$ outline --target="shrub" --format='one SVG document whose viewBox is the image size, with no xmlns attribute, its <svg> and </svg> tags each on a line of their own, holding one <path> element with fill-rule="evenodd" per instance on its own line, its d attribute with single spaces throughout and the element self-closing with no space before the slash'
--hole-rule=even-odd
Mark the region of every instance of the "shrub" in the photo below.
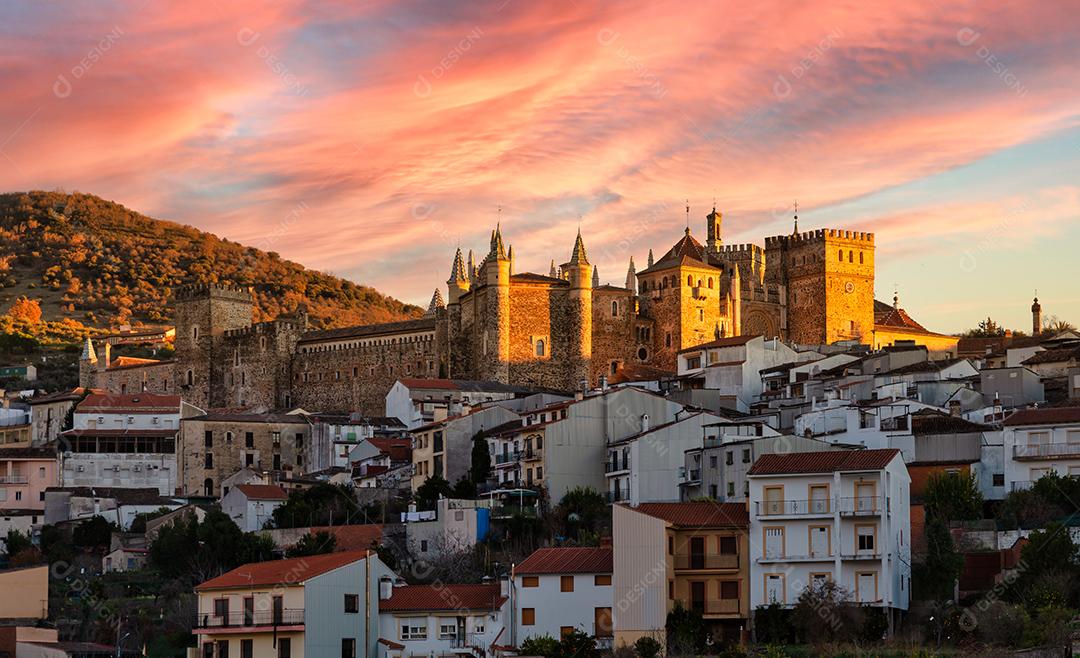
<svg viewBox="0 0 1080 658">
<path fill-rule="evenodd" d="M 634 644 L 634 653 L 640 658 L 660 658 L 662 650 L 662 646 L 660 642 L 652 637 L 646 636 L 638 639 Z"/>
</svg>

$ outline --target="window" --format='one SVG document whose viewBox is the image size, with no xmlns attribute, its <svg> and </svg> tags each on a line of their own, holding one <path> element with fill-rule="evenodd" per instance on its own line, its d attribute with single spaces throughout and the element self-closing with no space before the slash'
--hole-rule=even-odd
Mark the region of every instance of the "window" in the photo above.
<svg viewBox="0 0 1080 658">
<path fill-rule="evenodd" d="M 875 548 L 876 528 L 871 525 L 859 525 L 855 528 L 857 540 L 857 550 L 861 552 L 874 552 Z"/>
<path fill-rule="evenodd" d="M 535 608 L 522 608 L 521 615 L 521 622 L 523 626 L 530 626 L 535 625 Z"/>
<path fill-rule="evenodd" d="M 426 640 L 427 636 L 427 631 L 426 620 L 408 620 L 401 623 L 400 640 Z"/>
<path fill-rule="evenodd" d="M 730 496 L 734 496 L 735 494 L 735 486 L 734 482 L 728 482 L 727 485 L 727 495 Z"/>
<path fill-rule="evenodd" d="M 536 469 L 536 478 L 539 480 L 543 478 L 543 467 L 538 466 Z"/>
<path fill-rule="evenodd" d="M 204 459 L 204 469 L 213 469 L 213 453 L 206 453 Z"/>
<path fill-rule="evenodd" d="M 574 592 L 574 576 L 571 575 L 567 576 L 565 575 L 560 577 L 560 592 Z"/>
<path fill-rule="evenodd" d="M 734 461 L 734 451 L 726 451 L 725 462 L 728 465 L 733 465 Z"/>
<path fill-rule="evenodd" d="M 473 624 L 473 633 L 482 635 L 485 631 L 485 617 L 475 617 Z"/>
<path fill-rule="evenodd" d="M 572 634 L 575 630 L 575 627 L 571 626 L 561 626 L 560 629 L 560 639 Z"/>
<path fill-rule="evenodd" d="M 609 574 L 598 574 L 594 576 L 594 586 L 610 586 L 612 582 L 611 575 Z"/>
<path fill-rule="evenodd" d="M 204 446 L 210 449 L 213 445 L 213 432 L 209 430 L 204 432 Z"/>
<path fill-rule="evenodd" d="M 742 454 L 742 463 L 746 464 L 747 463 L 751 463 L 751 449 L 743 449 Z"/>
<path fill-rule="evenodd" d="M 536 342 L 535 352 L 536 350 L 536 356 L 541 356 L 539 357 L 545 356 L 545 343 L 543 339 L 539 339 Z"/>
<path fill-rule="evenodd" d="M 538 587 L 538 576 L 524 576 L 522 582 L 522 586 L 525 588 L 533 588 Z"/>
<path fill-rule="evenodd" d="M 226 432 L 226 443 L 227 445 L 231 445 L 233 441 L 233 434 L 230 430 L 230 432 Z"/>
<path fill-rule="evenodd" d="M 693 287 L 693 280 L 692 276 L 688 275 L 687 280 L 687 286 Z"/>
<path fill-rule="evenodd" d="M 674 555 L 674 537 L 670 536 L 668 538 L 668 554 L 670 555 Z"/>
<path fill-rule="evenodd" d="M 214 616 L 218 618 L 227 618 L 229 609 L 229 600 L 224 598 L 214 600 Z"/>
<path fill-rule="evenodd" d="M 594 609 L 594 635 L 597 637 L 604 637 L 608 638 L 612 637 L 613 631 L 612 616 L 610 607 L 599 607 Z"/>
<path fill-rule="evenodd" d="M 993 479 L 992 486 L 999 487 L 1005 485 L 1004 478 L 1004 473 L 993 473 Z"/>
<path fill-rule="evenodd" d="M 242 639 L 240 642 L 240 654 L 241 658 L 254 658 L 253 645 L 253 639 Z"/>
<path fill-rule="evenodd" d="M 281 454 L 273 454 L 273 470 L 281 470 Z"/>
<path fill-rule="evenodd" d="M 716 469 L 718 466 L 718 460 L 717 456 L 713 455 L 709 458 L 710 469 L 711 468 Z"/>
<path fill-rule="evenodd" d="M 248 451 L 245 455 L 245 466 L 250 467 L 254 465 L 254 454 Z"/>
<path fill-rule="evenodd" d="M 299 450 L 303 448 L 304 438 L 303 433 L 295 433 L 295 441 L 296 449 Z"/>
<path fill-rule="evenodd" d="M 228 640 L 220 640 L 216 642 L 217 648 L 217 658 L 228 658 L 229 652 L 229 644 Z"/>
<path fill-rule="evenodd" d="M 356 594 L 344 594 L 344 613 L 359 613 L 359 596 Z"/>
<path fill-rule="evenodd" d="M 670 348 L 671 346 L 671 336 L 670 332 L 667 332 L 665 336 L 665 347 Z"/>
<path fill-rule="evenodd" d="M 421 543 L 421 552 L 427 552 L 428 550 L 428 541 L 426 540 L 421 540 L 420 545 Z"/>
<path fill-rule="evenodd" d="M 720 598 L 724 600 L 739 599 L 739 585 L 738 581 L 720 581 Z"/>
<path fill-rule="evenodd" d="M 438 637 L 442 640 L 451 640 L 456 638 L 457 634 L 457 627 L 455 623 L 440 623 Z"/>
<path fill-rule="evenodd" d="M 860 251 L 859 256 L 859 262 L 860 264 L 864 264 L 864 253 Z"/>
<path fill-rule="evenodd" d="M 356 638 L 342 638 L 341 645 L 341 658 L 356 658 Z"/>
<path fill-rule="evenodd" d="M 844 257 L 844 253 L 842 249 L 841 248 L 838 252 L 838 259 L 842 264 Z"/>
<path fill-rule="evenodd" d="M 722 555 L 733 555 L 737 554 L 737 538 L 734 536 L 721 536 L 719 539 L 719 553 Z"/>
<path fill-rule="evenodd" d="M 854 260 L 854 252 L 849 250 L 848 255 L 848 262 L 853 264 Z"/>
<path fill-rule="evenodd" d="M 245 432 L 245 448 L 254 448 L 254 441 L 253 432 Z"/>
<path fill-rule="evenodd" d="M 704 311 L 703 309 L 699 309 L 699 321 L 704 321 Z"/>
<path fill-rule="evenodd" d="M 618 301 L 612 301 L 611 305 L 611 309 L 612 317 L 618 317 Z"/>
</svg>

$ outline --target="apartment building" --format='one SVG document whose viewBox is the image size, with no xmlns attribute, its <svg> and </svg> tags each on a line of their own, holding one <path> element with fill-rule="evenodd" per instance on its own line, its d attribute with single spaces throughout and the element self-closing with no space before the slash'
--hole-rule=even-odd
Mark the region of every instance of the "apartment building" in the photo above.
<svg viewBox="0 0 1080 658">
<path fill-rule="evenodd" d="M 309 472 L 316 472 L 334 468 L 350 468 L 350 451 L 368 440 L 377 438 L 381 440 L 397 437 L 407 441 L 408 437 L 405 426 L 398 418 L 364 416 L 360 414 L 330 414 L 321 413 L 308 416 L 311 423 L 311 439 L 306 460 Z"/>
<path fill-rule="evenodd" d="M 429 379 L 406 378 L 398 380 L 386 394 L 385 407 L 387 416 L 398 418 L 409 430 L 467 413 L 467 408 L 490 402 L 508 400 L 528 393 L 528 389 L 499 382 L 433 378 Z"/>
<path fill-rule="evenodd" d="M 678 503 L 644 503 L 636 507 L 613 505 L 613 565 L 615 646 L 631 645 L 643 636 L 664 637 L 667 614 L 677 605 L 700 612 L 708 625 L 715 642 L 740 642 L 748 629 L 751 609 L 749 591 L 750 564 L 749 519 L 745 504 L 701 501 Z"/>
<path fill-rule="evenodd" d="M 394 573 L 369 551 L 349 551 L 243 565 L 197 586 L 197 617 L 192 631 L 197 637 L 198 655 L 204 658 L 296 658 L 324 656 L 359 658 L 376 655 L 379 632 L 378 609 L 372 603 L 378 600 L 379 580 L 392 578 Z"/>
<path fill-rule="evenodd" d="M 273 520 L 273 511 L 287 501 L 289 495 L 281 486 L 260 484 L 241 484 L 232 487 L 221 499 L 221 508 L 236 524 L 244 532 L 254 532 L 262 529 Z"/>
<path fill-rule="evenodd" d="M 411 479 L 411 486 L 414 492 L 430 477 L 439 476 L 453 483 L 467 474 L 471 466 L 473 440 L 476 435 L 520 418 L 517 413 L 497 405 L 493 405 L 484 408 L 473 410 L 465 415 L 451 417 L 419 427 L 411 431 L 413 439 L 412 450 L 413 473 Z"/>
<path fill-rule="evenodd" d="M 58 485 L 60 466 L 57 445 L 52 443 L 37 447 L 0 447 L 0 509 L 16 509 L 45 510 L 45 489 Z"/>
<path fill-rule="evenodd" d="M 899 449 L 876 449 L 763 455 L 750 470 L 750 565 L 750 603 L 755 609 L 775 602 L 791 608 L 807 586 L 828 579 L 844 587 L 858 603 L 886 608 L 891 614 L 909 608 L 911 535 L 909 507 L 910 480 Z"/>
<path fill-rule="evenodd" d="M 411 658 L 415 656 L 493 656 L 498 642 L 509 643 L 506 627 L 508 623 L 508 583 L 479 584 L 396 585 L 386 578 L 380 582 L 379 609 L 380 633 L 378 640 L 378 653 L 367 654 L 381 658 Z"/>
<path fill-rule="evenodd" d="M 797 353 L 778 339 L 767 340 L 761 335 L 747 335 L 719 339 L 681 350 L 677 358 L 678 375 L 685 389 L 695 391 L 675 398 L 682 402 L 709 409 L 727 408 L 746 413 L 762 394 L 761 370 L 814 357 L 813 353 Z"/>
<path fill-rule="evenodd" d="M 1005 459 L 1005 486 L 1010 491 L 1028 488 L 1041 477 L 1053 471 L 1061 475 L 1080 475 L 1080 407 L 1050 407 L 1019 410 L 1005 419 L 1003 426 L 1003 440 Z"/>
<path fill-rule="evenodd" d="M 574 631 L 579 631 L 596 638 L 600 648 L 610 648 L 613 635 L 613 587 L 612 583 L 613 548 L 609 545 L 600 547 L 541 548 L 515 567 L 513 574 L 514 592 L 514 615 L 517 621 L 515 645 L 529 638 L 546 636 L 557 638 Z"/>
</svg>

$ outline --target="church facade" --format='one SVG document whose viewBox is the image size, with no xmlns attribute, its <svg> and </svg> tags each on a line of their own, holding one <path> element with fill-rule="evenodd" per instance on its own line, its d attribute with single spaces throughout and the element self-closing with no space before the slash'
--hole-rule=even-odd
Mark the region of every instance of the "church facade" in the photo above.
<svg viewBox="0 0 1080 658">
<path fill-rule="evenodd" d="M 647 267 L 638 272 L 631 257 L 623 286 L 601 284 L 579 231 L 566 261 L 546 274 L 515 272 L 513 249 L 504 245 L 500 226 L 493 230 L 487 252 L 479 262 L 457 250 L 452 262 L 445 295 L 437 288 L 425 317 L 399 322 L 324 330 L 309 330 L 304 309 L 268 322 L 252 323 L 254 300 L 248 289 L 218 285 L 186 287 L 175 294 L 175 360 L 117 365 L 106 355 L 100 360 L 88 340 L 80 365 L 80 385 L 110 390 L 179 392 L 188 402 L 202 408 L 293 408 L 382 413 L 384 395 L 401 378 L 446 378 L 483 380 L 567 390 L 596 383 L 631 366 L 674 372 L 678 351 L 719 338 L 755 333 L 809 346 L 844 341 L 871 343 L 874 326 L 874 234 L 828 229 L 766 238 L 764 245 L 722 243 L 722 216 L 714 209 L 706 218 L 706 243 L 696 240 L 689 229 L 657 260 L 650 251 Z"/>
</svg>

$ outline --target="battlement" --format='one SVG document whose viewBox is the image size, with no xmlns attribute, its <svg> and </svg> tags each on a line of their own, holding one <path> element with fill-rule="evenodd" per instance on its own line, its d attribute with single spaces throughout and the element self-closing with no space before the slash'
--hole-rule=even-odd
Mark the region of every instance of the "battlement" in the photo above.
<svg viewBox="0 0 1080 658">
<path fill-rule="evenodd" d="M 718 257 L 725 260 L 756 260 L 764 257 L 764 250 L 761 246 L 751 243 L 744 243 L 742 244 L 733 244 L 723 245 L 717 252 Z"/>
<path fill-rule="evenodd" d="M 818 230 L 789 235 L 766 237 L 766 249 L 770 249 L 787 247 L 792 248 L 810 244 L 821 243 L 834 240 L 842 240 L 866 243 L 869 248 L 874 242 L 874 234 L 869 232 L 834 229 L 816 229 Z"/>
<path fill-rule="evenodd" d="M 253 296 L 251 287 L 220 284 L 190 284 L 177 288 L 174 292 L 175 300 L 181 302 L 214 299 L 253 303 Z"/>
</svg>

